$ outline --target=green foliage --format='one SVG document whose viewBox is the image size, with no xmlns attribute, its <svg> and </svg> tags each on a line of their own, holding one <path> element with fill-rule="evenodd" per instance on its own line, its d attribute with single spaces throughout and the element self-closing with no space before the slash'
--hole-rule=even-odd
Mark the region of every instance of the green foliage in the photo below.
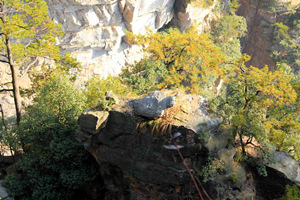
<svg viewBox="0 0 300 200">
<path fill-rule="evenodd" d="M 272 52 L 272 56 L 279 65 L 286 64 L 290 66 L 293 69 L 294 73 L 299 73 L 300 69 L 300 48 L 298 43 L 298 39 L 300 35 L 300 8 L 298 8 L 298 9 L 293 12 L 292 12 L 285 17 L 286 24 L 285 24 L 281 22 L 277 23 L 274 24 L 274 29 L 273 33 L 274 37 L 274 42 L 275 44 L 279 44 L 276 50 Z"/>
<path fill-rule="evenodd" d="M 294 186 L 287 185 L 286 188 L 286 192 L 285 196 L 280 199 L 281 200 L 299 200 L 300 198 L 300 191 L 298 187 L 296 186 L 298 185 L 292 185 Z"/>
<path fill-rule="evenodd" d="M 233 38 L 239 38 L 246 35 L 247 30 L 247 26 L 245 18 L 240 16 L 234 15 L 226 15 L 213 22 L 211 34 L 213 35 L 217 43 L 223 42 L 227 42 Z"/>
<path fill-rule="evenodd" d="M 203 8 L 211 6 L 214 4 L 214 0 L 186 0 L 187 2 L 187 3 L 191 4 L 191 3 L 196 6 L 199 7 L 205 7 Z"/>
<path fill-rule="evenodd" d="M 209 158 L 206 165 L 202 167 L 201 174 L 202 178 L 203 176 L 203 181 L 204 183 L 212 180 L 216 177 L 217 173 L 219 173 L 225 170 L 225 165 L 221 160 Z"/>
<path fill-rule="evenodd" d="M 236 173 L 234 173 L 230 175 L 230 179 L 233 183 L 237 183 L 239 181 L 238 177 Z"/>
<path fill-rule="evenodd" d="M 273 25 L 275 29 L 274 34 L 274 36 L 275 40 L 279 41 L 282 40 L 291 40 L 291 37 L 289 35 L 288 30 L 289 32 L 289 27 L 286 25 L 285 25 L 281 22 L 277 23 L 276 23 Z"/>
<path fill-rule="evenodd" d="M 109 106 L 110 102 L 108 102 L 105 98 L 105 92 L 110 91 L 111 91 L 115 94 L 120 95 L 124 95 L 128 92 L 130 91 L 127 86 L 123 84 L 121 79 L 117 77 L 114 77 L 110 76 L 106 79 L 102 79 L 98 77 L 94 77 L 88 81 L 86 85 L 86 89 L 84 93 L 87 98 L 87 106 L 90 107 L 95 107 L 101 105 L 99 106 L 106 110 L 107 106 Z"/>
<path fill-rule="evenodd" d="M 277 0 L 261 0 L 260 2 L 259 0 L 260 8 L 261 8 L 268 11 L 273 12 L 275 12 L 277 8 L 279 5 L 279 1 Z"/>
<path fill-rule="evenodd" d="M 17 138 L 25 153 L 22 158 L 18 163 L 19 169 L 15 172 L 7 176 L 3 184 L 7 189 L 9 194 L 18 199 L 39 200 L 46 199 L 72 199 L 74 194 L 85 182 L 93 180 L 97 175 L 97 164 L 92 163 L 93 159 L 76 140 L 75 134 L 78 128 L 77 121 L 77 117 L 83 110 L 85 106 L 85 99 L 82 94 L 75 89 L 67 78 L 59 76 L 49 80 L 43 88 L 36 103 L 28 109 L 21 122 L 16 133 Z"/>
<path fill-rule="evenodd" d="M 158 89 L 160 83 L 164 81 L 167 77 L 169 73 L 166 67 L 163 63 L 157 64 L 157 62 L 149 60 L 142 60 L 131 68 L 127 69 L 122 75 L 122 77 L 125 81 L 127 84 L 131 85 L 132 88 L 134 93 L 141 94 Z"/>
<path fill-rule="evenodd" d="M 297 109 L 298 105 L 297 98 L 297 94 L 292 85 L 293 75 L 285 73 L 285 69 L 281 68 L 275 71 L 269 71 L 267 66 L 261 69 L 252 67 L 247 68 L 244 64 L 249 58 L 245 57 L 236 65 L 235 72 L 229 80 L 226 96 L 219 96 L 210 102 L 210 110 L 223 118 L 223 124 L 227 124 L 231 129 L 232 135 L 238 139 L 242 153 L 250 157 L 256 157 L 258 161 L 254 164 L 258 165 L 265 162 L 272 161 L 272 154 L 273 150 L 270 144 L 271 143 L 281 150 L 291 151 L 287 149 L 293 148 L 297 159 L 299 150 L 297 139 L 299 136 L 299 121 Z M 256 152 L 254 155 L 249 153 L 248 148 L 254 148 Z M 274 139 L 278 137 L 280 143 L 276 143 Z M 276 131 L 280 131 L 280 135 L 276 133 Z M 286 145 L 288 148 L 281 148 Z"/>
<path fill-rule="evenodd" d="M 222 52 L 227 58 L 229 60 L 237 59 L 237 58 L 241 57 L 241 47 L 239 39 L 240 38 L 246 35 L 247 31 L 247 24 L 245 18 L 234 14 L 229 14 L 225 13 L 225 15 L 223 15 L 218 19 L 217 19 L 212 22 L 211 31 L 210 31 L 216 44 L 221 48 Z"/>
<path fill-rule="evenodd" d="M 2 10 L 0 16 L 2 20 L 0 20 L 0 33 L 2 34 L 0 38 L 0 52 L 6 56 L 8 56 L 6 38 L 12 41 L 10 48 L 12 52 L 14 64 L 23 65 L 30 61 L 32 58 L 37 56 L 42 57 L 50 57 L 59 60 L 60 58 L 59 50 L 58 46 L 55 46 L 55 38 L 63 35 L 59 25 L 55 24 L 48 15 L 48 8 L 46 2 L 42 0 L 28 0 L 24 1 L 16 0 L 1 0 L 0 2 Z"/>
</svg>

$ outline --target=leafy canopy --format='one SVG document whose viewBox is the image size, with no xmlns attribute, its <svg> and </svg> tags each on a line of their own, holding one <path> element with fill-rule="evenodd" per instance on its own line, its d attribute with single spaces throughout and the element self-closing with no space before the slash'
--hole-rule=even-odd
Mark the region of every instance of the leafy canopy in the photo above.
<svg viewBox="0 0 300 200">
<path fill-rule="evenodd" d="M 48 8 L 46 2 L 41 0 L 28 0 L 24 1 L 16 0 L 1 0 L 0 2 L 2 10 L 0 17 L 0 31 L 1 35 L 0 46 L 0 52 L 6 55 L 5 37 L 6 39 L 8 37 L 13 40 L 11 47 L 12 54 L 14 55 L 13 59 L 16 64 L 22 64 L 31 59 L 29 58 L 38 56 L 43 57 L 48 56 L 56 59 L 60 59 L 58 46 L 54 46 L 56 37 L 64 35 L 60 29 L 60 25 L 55 24 L 50 18 L 48 14 Z"/>
<path fill-rule="evenodd" d="M 214 45 L 208 34 L 200 34 L 194 27 L 185 32 L 181 32 L 175 28 L 171 28 L 164 32 L 157 32 L 155 33 L 149 30 L 147 35 L 134 35 L 127 31 L 128 39 L 132 44 L 145 45 L 145 52 L 149 55 L 149 59 L 157 62 L 157 65 L 164 64 L 170 75 L 162 81 L 160 87 L 175 87 L 179 88 L 183 86 L 187 89 L 189 89 L 191 93 L 200 92 L 199 83 L 206 81 L 207 77 L 213 75 L 217 77 L 225 75 L 225 70 L 219 67 L 220 63 L 224 62 L 225 59 L 218 48 Z"/>
<path fill-rule="evenodd" d="M 250 58 L 245 55 L 235 66 L 235 72 L 229 82 L 227 91 L 224 97 L 220 96 L 213 100 L 210 104 L 211 111 L 219 114 L 223 119 L 223 123 L 228 125 L 233 133 L 233 137 L 238 139 L 243 154 L 252 156 L 246 148 L 255 148 L 258 153 L 255 157 L 265 159 L 271 156 L 273 150 L 270 144 L 274 145 L 281 150 L 286 150 L 292 148 L 295 158 L 299 159 L 299 142 L 296 141 L 299 136 L 299 118 L 297 118 L 297 106 L 299 102 L 297 95 L 292 83 L 293 75 L 285 73 L 282 68 L 270 72 L 267 66 L 261 69 L 256 68 L 251 66 L 247 68 L 244 63 Z M 282 134 L 284 134 L 280 145 L 276 142 Z M 280 134 L 276 134 L 276 130 L 280 130 Z M 289 147 L 285 149 L 282 145 Z"/>
</svg>

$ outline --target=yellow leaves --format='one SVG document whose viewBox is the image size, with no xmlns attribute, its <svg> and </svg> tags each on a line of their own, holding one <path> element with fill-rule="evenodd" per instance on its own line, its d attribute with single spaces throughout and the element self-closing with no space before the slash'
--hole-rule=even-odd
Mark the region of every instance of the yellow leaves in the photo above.
<svg viewBox="0 0 300 200">
<path fill-rule="evenodd" d="M 171 28 L 165 32 L 159 33 L 161 32 L 154 33 L 149 30 L 146 36 L 138 35 L 134 35 L 128 32 L 126 33 L 131 44 L 145 45 L 146 46 L 144 50 L 149 54 L 151 59 L 165 64 L 168 70 L 171 71 L 173 76 L 172 81 L 168 78 L 166 85 L 178 85 L 184 82 L 189 82 L 191 87 L 199 83 L 204 80 L 205 76 L 209 76 L 213 74 L 217 77 L 220 76 L 224 76 L 225 72 L 219 65 L 226 59 L 214 45 L 208 34 L 199 34 L 195 28 L 191 28 L 182 33 L 177 29 Z M 195 91 L 192 88 L 191 91 Z"/>
<path fill-rule="evenodd" d="M 292 76 L 284 73 L 282 69 L 274 71 L 269 71 L 268 66 L 265 66 L 261 69 L 251 66 L 247 68 L 244 64 L 245 58 L 242 58 L 242 63 L 239 63 L 236 67 L 236 74 L 233 75 L 235 80 L 239 82 L 247 88 L 247 92 L 245 95 L 249 97 L 252 96 L 260 96 L 261 101 L 257 103 L 262 104 L 267 107 L 276 106 L 282 107 L 284 106 L 288 106 L 295 103 L 297 98 L 297 94 L 294 90 L 291 84 Z"/>
</svg>

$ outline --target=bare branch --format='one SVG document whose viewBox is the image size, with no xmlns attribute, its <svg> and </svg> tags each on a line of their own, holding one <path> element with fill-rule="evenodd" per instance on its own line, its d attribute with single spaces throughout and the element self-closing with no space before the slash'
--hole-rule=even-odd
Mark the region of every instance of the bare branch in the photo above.
<svg viewBox="0 0 300 200">
<path fill-rule="evenodd" d="M 3 54 L 0 54 L 0 56 L 7 58 L 7 55 Z"/>
<path fill-rule="evenodd" d="M 11 84 L 13 82 L 7 82 L 0 85 L 3 86 L 8 84 Z"/>
<path fill-rule="evenodd" d="M 5 60 L 0 60 L 0 62 L 6 63 L 9 64 L 9 62 Z"/>
<path fill-rule="evenodd" d="M 28 70 L 29 69 L 35 64 L 38 59 L 36 56 L 35 60 L 30 63 L 23 72 L 21 76 L 21 77 L 25 76 L 23 75 L 26 74 Z"/>
<path fill-rule="evenodd" d="M 1 88 L 0 93 L 3 92 L 12 92 L 14 90 L 12 89 L 2 89 Z"/>
</svg>

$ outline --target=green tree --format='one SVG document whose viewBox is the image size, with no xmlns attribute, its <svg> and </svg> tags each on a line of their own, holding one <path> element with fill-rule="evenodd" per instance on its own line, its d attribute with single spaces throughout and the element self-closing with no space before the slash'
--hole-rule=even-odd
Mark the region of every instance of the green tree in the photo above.
<svg viewBox="0 0 300 200">
<path fill-rule="evenodd" d="M 295 11 L 284 16 L 286 23 L 280 22 L 275 23 L 273 26 L 274 27 L 273 34 L 273 43 L 279 45 L 276 45 L 276 50 L 272 51 L 272 56 L 276 62 L 277 62 L 282 65 L 283 64 L 287 64 L 293 69 L 294 73 L 299 73 L 300 69 L 300 48 L 298 43 L 298 39 L 300 36 L 300 8 L 299 8 L 295 10 Z"/>
<path fill-rule="evenodd" d="M 220 48 L 229 61 L 240 58 L 242 56 L 241 51 L 240 38 L 246 35 L 247 31 L 247 26 L 246 19 L 241 16 L 237 16 L 235 13 L 239 6 L 238 1 L 234 0 L 235 1 L 229 1 L 227 2 L 223 1 L 218 4 L 215 9 L 216 16 L 214 20 L 212 21 L 210 30 L 209 31 L 212 36 L 215 44 L 220 47 Z"/>
<path fill-rule="evenodd" d="M 159 84 L 169 75 L 168 71 L 163 63 L 157 64 L 157 62 L 151 60 L 145 59 L 134 65 L 128 69 L 123 72 L 122 77 L 125 83 L 129 84 L 132 88 L 133 89 L 133 93 L 142 94 L 159 89 Z"/>
<path fill-rule="evenodd" d="M 48 8 L 46 2 L 42 0 L 27 0 L 23 1 L 19 0 L 0 0 L 0 62 L 7 64 L 10 69 L 12 78 L 11 81 L 12 88 L 7 89 L 3 87 L 0 91 L 8 91 L 13 92 L 16 112 L 16 121 L 19 125 L 21 118 L 21 101 L 19 85 L 19 70 L 23 67 L 25 72 L 35 63 L 38 57 L 49 57 L 60 60 L 59 49 L 55 44 L 55 38 L 62 35 L 62 31 L 60 29 L 60 25 L 55 24 L 48 15 Z"/>
<path fill-rule="evenodd" d="M 98 167 L 94 160 L 76 140 L 75 134 L 78 128 L 77 122 L 77 118 L 84 108 L 85 102 L 84 96 L 73 87 L 71 83 L 67 78 L 59 76 L 49 80 L 43 88 L 37 101 L 34 105 L 29 108 L 27 113 L 23 117 L 17 131 L 17 138 L 25 153 L 19 162 L 17 172 L 8 175 L 4 182 L 4 186 L 8 189 L 8 193 L 12 196 L 18 199 L 44 200 L 61 199 L 73 199 L 76 191 L 85 183 L 94 179 L 98 175 L 97 168 Z"/>
<path fill-rule="evenodd" d="M 129 92 L 129 89 L 123 84 L 121 79 L 118 77 L 114 77 L 110 76 L 106 79 L 102 79 L 98 77 L 94 77 L 89 80 L 86 85 L 86 89 L 84 93 L 87 98 L 87 104 L 89 108 L 99 106 L 103 108 L 101 109 L 107 109 L 110 103 L 114 103 L 105 99 L 105 94 L 107 91 L 111 91 L 115 94 L 120 95 L 124 95 Z"/>
</svg>

